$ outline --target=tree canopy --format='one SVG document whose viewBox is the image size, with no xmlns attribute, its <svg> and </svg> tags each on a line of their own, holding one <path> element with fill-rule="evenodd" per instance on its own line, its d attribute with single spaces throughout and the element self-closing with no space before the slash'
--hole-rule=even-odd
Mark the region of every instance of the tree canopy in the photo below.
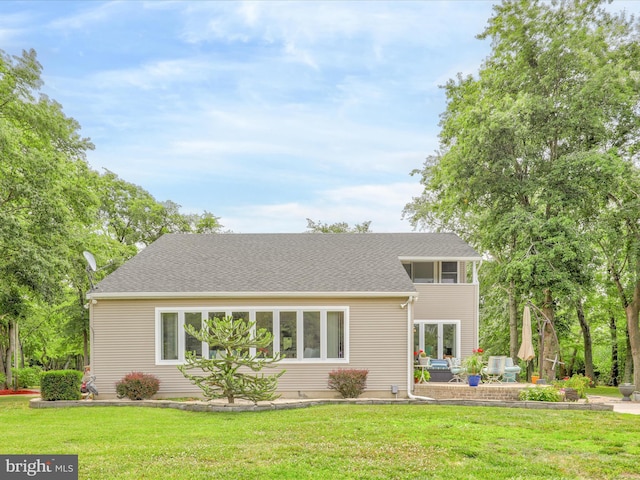
<svg viewBox="0 0 640 480">
<path fill-rule="evenodd" d="M 42 93 L 41 66 L 33 49 L 11 56 L 0 50 L 0 189 L 0 387 L 12 380 L 11 364 L 24 360 L 22 346 L 29 349 L 32 358 L 49 365 L 56 364 L 56 350 L 68 356 L 70 345 L 83 345 L 75 340 L 56 342 L 62 336 L 76 337 L 81 331 L 84 336 L 84 356 L 87 361 L 88 318 L 83 295 L 89 288 L 82 251 L 91 250 L 103 265 L 109 264 L 114 268 L 166 232 L 218 232 L 221 227 L 216 217 L 207 211 L 202 214 L 181 214 L 178 205 L 171 201 L 159 202 L 143 188 L 125 181 L 112 172 L 99 173 L 91 169 L 86 160 L 86 152 L 94 148 L 90 140 L 81 136 L 79 123 L 64 114 L 62 106 Z M 37 332 L 56 332 L 55 338 L 46 338 Z M 26 329 L 19 332 L 20 322 Z"/>
<path fill-rule="evenodd" d="M 501 271 L 492 273 L 509 297 L 511 356 L 515 356 L 518 304 L 531 297 L 552 321 L 558 303 L 580 304 L 594 280 L 594 261 L 603 232 L 602 214 L 608 211 L 625 212 L 631 205 L 614 205 L 612 195 L 635 176 L 640 122 L 637 105 L 640 92 L 640 56 L 637 21 L 622 14 L 613 14 L 604 9 L 602 1 L 549 2 L 517 0 L 499 3 L 479 39 L 490 39 L 492 49 L 476 77 L 459 75 L 444 86 L 448 106 L 442 115 L 439 152 L 429 158 L 418 172 L 425 191 L 404 209 L 415 226 L 454 230 L 491 257 Z"/>
</svg>

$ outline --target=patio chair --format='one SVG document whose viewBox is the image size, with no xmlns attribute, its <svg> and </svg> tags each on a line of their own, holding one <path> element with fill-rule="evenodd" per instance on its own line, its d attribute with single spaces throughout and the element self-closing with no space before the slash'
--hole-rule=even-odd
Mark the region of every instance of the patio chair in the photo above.
<svg viewBox="0 0 640 480">
<path fill-rule="evenodd" d="M 502 377 L 505 372 L 506 356 L 489 356 L 487 367 L 484 367 L 482 372 L 485 376 L 486 380 L 486 383 L 502 383 Z"/>
<path fill-rule="evenodd" d="M 452 375 L 452 379 L 448 382 L 465 382 L 466 373 L 466 369 L 462 366 L 459 358 L 448 358 L 449 366 Z"/>
<path fill-rule="evenodd" d="M 506 357 L 505 368 L 504 374 L 502 380 L 507 383 L 512 383 L 516 382 L 516 376 L 521 372 L 521 367 L 517 365 L 514 365 L 512 357 Z"/>
</svg>

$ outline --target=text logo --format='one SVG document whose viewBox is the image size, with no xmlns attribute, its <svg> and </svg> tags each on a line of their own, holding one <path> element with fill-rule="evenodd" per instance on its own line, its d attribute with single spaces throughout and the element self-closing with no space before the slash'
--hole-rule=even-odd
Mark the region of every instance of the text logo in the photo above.
<svg viewBox="0 0 640 480">
<path fill-rule="evenodd" d="M 0 455 L 0 478 L 8 480 L 30 479 L 61 480 L 78 480 L 78 455 Z"/>
</svg>

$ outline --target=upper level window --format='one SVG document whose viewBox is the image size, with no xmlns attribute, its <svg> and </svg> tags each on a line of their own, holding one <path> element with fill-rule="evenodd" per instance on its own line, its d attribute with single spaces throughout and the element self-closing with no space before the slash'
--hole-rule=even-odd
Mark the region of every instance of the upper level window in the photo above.
<svg viewBox="0 0 640 480">
<path fill-rule="evenodd" d="M 442 262 L 441 283 L 458 283 L 458 262 Z"/>
<path fill-rule="evenodd" d="M 413 262 L 413 279 L 414 283 L 434 283 L 435 281 L 434 262 Z"/>
<path fill-rule="evenodd" d="M 444 261 L 442 262 L 404 262 L 403 265 L 407 273 L 414 283 L 459 283 L 458 268 L 458 262 L 454 261 Z"/>
</svg>

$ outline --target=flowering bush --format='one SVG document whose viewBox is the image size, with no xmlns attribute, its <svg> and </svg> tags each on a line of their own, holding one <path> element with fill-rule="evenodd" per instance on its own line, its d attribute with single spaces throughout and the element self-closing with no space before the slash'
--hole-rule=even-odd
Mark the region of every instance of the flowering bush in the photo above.
<svg viewBox="0 0 640 480">
<path fill-rule="evenodd" d="M 483 365 L 483 349 L 478 348 L 473 350 L 473 354 L 463 360 L 463 365 L 466 369 L 467 373 L 471 375 L 479 375 L 482 369 Z"/>
</svg>

